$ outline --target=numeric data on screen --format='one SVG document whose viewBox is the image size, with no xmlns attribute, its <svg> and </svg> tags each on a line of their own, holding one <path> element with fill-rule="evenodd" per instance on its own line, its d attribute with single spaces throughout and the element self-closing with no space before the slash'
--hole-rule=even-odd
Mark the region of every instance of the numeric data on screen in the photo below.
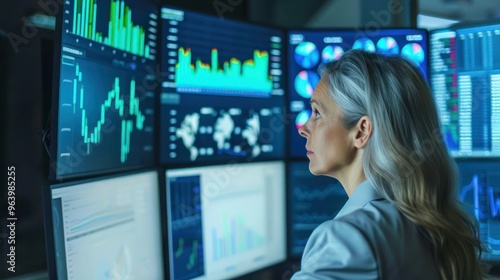
<svg viewBox="0 0 500 280">
<path fill-rule="evenodd" d="M 456 157 L 500 157 L 500 54 L 494 50 L 500 48 L 500 25 L 487 26 L 466 28 L 451 30 L 440 30 L 431 34 L 431 84 L 437 105 L 444 138 L 447 146 L 452 155 Z"/>
</svg>

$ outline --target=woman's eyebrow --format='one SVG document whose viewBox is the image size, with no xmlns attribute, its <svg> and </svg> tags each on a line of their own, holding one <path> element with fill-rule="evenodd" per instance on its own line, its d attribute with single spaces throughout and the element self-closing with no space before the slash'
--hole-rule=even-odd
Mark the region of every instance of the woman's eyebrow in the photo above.
<svg viewBox="0 0 500 280">
<path fill-rule="evenodd" d="M 314 103 L 321 108 L 323 108 L 321 104 L 318 100 L 315 99 L 311 99 L 310 101 L 310 105 L 314 105 L 312 104 Z"/>
</svg>

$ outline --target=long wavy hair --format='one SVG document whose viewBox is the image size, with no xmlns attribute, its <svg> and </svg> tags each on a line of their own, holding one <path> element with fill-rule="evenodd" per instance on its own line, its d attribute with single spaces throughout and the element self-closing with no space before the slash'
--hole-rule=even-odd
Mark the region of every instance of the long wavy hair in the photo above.
<svg viewBox="0 0 500 280">
<path fill-rule="evenodd" d="M 319 70 L 320 76 L 329 78 L 329 91 L 333 100 L 341 109 L 343 116 L 343 125 L 348 129 L 353 128 L 362 116 L 369 116 L 373 125 L 372 137 L 368 142 L 363 157 L 363 166 L 366 177 L 385 198 L 392 202 L 403 215 L 427 232 L 432 239 L 436 250 L 437 264 L 442 279 L 481 279 L 485 277 L 480 264 L 480 256 L 484 249 L 477 232 L 477 221 L 464 211 L 458 198 L 457 190 L 458 176 L 456 164 L 447 151 L 440 129 L 437 111 L 431 92 L 422 74 L 411 62 L 399 57 L 390 57 L 358 50 L 348 51 L 337 61 L 324 64 Z"/>
</svg>

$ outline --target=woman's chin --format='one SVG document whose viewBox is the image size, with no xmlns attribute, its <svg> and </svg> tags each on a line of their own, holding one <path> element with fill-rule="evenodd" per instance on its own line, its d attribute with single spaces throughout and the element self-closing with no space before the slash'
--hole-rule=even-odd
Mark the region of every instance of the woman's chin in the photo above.
<svg viewBox="0 0 500 280">
<path fill-rule="evenodd" d="M 309 168 L 310 172 L 314 175 L 321 175 L 321 171 L 318 167 L 313 164 L 313 162 L 310 162 L 309 164 Z"/>
</svg>

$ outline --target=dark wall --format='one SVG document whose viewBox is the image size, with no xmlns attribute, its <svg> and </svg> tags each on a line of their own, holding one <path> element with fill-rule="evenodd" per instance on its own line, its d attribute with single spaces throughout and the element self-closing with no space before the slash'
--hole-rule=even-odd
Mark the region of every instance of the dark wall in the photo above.
<svg viewBox="0 0 500 280">
<path fill-rule="evenodd" d="M 213 0 L 207 1 L 193 0 L 189 1 L 183 0 L 170 0 L 166 1 L 161 2 L 170 6 L 177 7 L 190 10 L 202 13 L 209 14 L 217 16 L 222 20 L 227 18 L 232 19 L 243 20 L 247 20 L 247 7 L 249 2 L 253 2 L 250 0 Z"/>
<path fill-rule="evenodd" d="M 51 40 L 46 38 L 40 33 L 36 36 L 32 37 L 15 52 L 10 40 L 4 36 L 0 36 L 0 51 L 2 58 L 0 65 L 2 117 L 0 130 L 2 134 L 1 152 L 2 184 L 2 202 L 0 210 L 1 238 L 1 252 L 2 268 L 0 272 L 0 278 L 10 277 L 45 269 L 45 248 L 43 226 L 42 187 L 47 184 L 48 158 L 41 141 L 49 111 L 46 88 L 41 74 L 51 70 L 51 60 L 48 65 L 42 63 L 44 58 L 51 56 Z M 7 225 L 7 167 L 15 167 L 15 174 L 10 174 L 15 180 L 15 202 L 14 217 L 18 219 L 15 223 L 15 244 L 10 244 L 6 241 L 11 232 Z M 15 245 L 15 273 L 8 272 L 5 258 L 12 245 Z"/>
</svg>

